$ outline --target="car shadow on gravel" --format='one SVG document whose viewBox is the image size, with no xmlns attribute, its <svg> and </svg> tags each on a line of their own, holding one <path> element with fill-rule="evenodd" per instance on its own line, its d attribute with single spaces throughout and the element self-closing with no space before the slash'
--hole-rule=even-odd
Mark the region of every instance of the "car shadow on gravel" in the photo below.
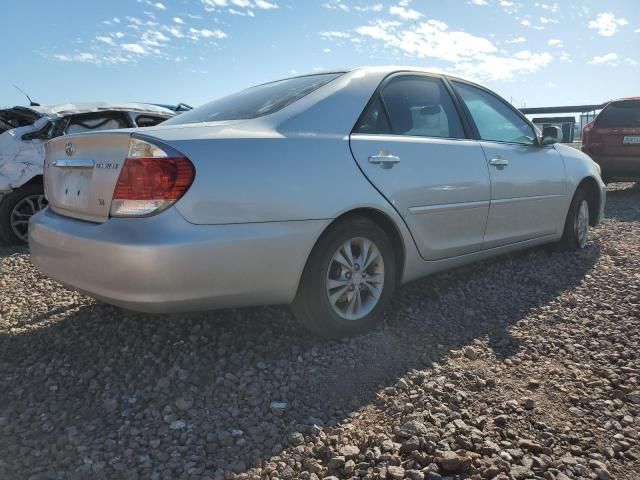
<svg viewBox="0 0 640 480">
<path fill-rule="evenodd" d="M 35 314 L 27 329 L 16 334 L 0 333 L 0 452 L 5 452 L 5 471 L 15 475 L 27 472 L 80 471 L 85 479 L 91 474 L 119 477 L 126 471 L 135 471 L 144 478 L 167 468 L 177 477 L 183 472 L 211 474 L 219 468 L 242 471 L 283 450 L 289 432 L 307 432 L 313 424 L 335 425 L 358 409 L 376 402 L 376 394 L 412 369 L 425 369 L 444 359 L 449 352 L 480 340 L 487 341 L 498 357 L 507 358 L 519 349 L 518 340 L 511 336 L 508 329 L 533 311 L 542 318 L 558 314 L 544 310 L 547 303 L 580 284 L 599 256 L 600 246 L 594 243 L 582 252 L 563 254 L 537 249 L 440 273 L 404 286 L 388 318 L 374 333 L 337 341 L 316 340 L 297 327 L 286 307 L 234 309 L 179 318 L 170 318 L 132 313 L 102 304 L 71 305 L 65 314 L 55 308 L 55 320 Z"/>
</svg>

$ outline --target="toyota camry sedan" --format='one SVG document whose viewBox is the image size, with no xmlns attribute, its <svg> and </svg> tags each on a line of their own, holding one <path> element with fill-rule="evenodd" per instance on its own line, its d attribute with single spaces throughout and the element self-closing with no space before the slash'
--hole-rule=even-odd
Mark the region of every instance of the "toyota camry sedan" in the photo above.
<svg viewBox="0 0 640 480">
<path fill-rule="evenodd" d="M 33 262 L 50 277 L 100 300 L 130 309 L 155 313 L 182 312 L 234 306 L 289 304 L 300 323 L 320 335 L 335 337 L 361 332 L 381 319 L 399 284 L 437 271 L 540 244 L 557 242 L 569 250 L 585 248 L 589 228 L 601 221 L 606 193 L 597 165 L 584 153 L 557 143 L 561 135 L 557 127 L 546 128 L 540 136 L 529 121 L 506 101 L 482 86 L 460 79 L 413 68 L 375 67 L 295 77 L 253 87 L 212 102 L 152 127 L 64 136 L 47 142 L 44 181 L 49 207 L 33 217 L 29 231 Z"/>
</svg>

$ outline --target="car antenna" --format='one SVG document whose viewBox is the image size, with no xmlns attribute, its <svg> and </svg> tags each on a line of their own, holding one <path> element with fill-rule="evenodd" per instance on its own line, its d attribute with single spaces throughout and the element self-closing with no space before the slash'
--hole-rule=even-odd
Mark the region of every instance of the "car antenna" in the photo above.
<svg viewBox="0 0 640 480">
<path fill-rule="evenodd" d="M 17 86 L 18 85 L 13 84 L 13 87 L 17 89 L 19 91 L 26 96 L 30 103 L 30 106 L 40 106 L 40 104 L 36 102 L 33 102 L 32 100 L 27 93 Z"/>
</svg>

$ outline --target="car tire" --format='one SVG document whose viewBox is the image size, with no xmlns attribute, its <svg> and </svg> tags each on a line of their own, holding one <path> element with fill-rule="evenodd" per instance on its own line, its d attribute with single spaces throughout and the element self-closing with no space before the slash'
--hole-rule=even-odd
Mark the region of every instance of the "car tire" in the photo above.
<svg viewBox="0 0 640 480">
<path fill-rule="evenodd" d="M 291 308 L 299 323 L 315 334 L 327 338 L 339 338 L 363 332 L 375 326 L 383 317 L 393 298 L 398 281 L 398 270 L 396 256 L 391 242 L 382 228 L 372 221 L 363 217 L 351 217 L 337 221 L 320 238 L 308 258 L 297 294 Z"/>
<path fill-rule="evenodd" d="M 578 188 L 573 197 L 566 219 L 562 238 L 560 242 L 560 249 L 567 251 L 573 251 L 580 250 L 586 247 L 587 239 L 589 228 L 589 204 L 587 198 L 586 191 L 582 188 Z"/>
<path fill-rule="evenodd" d="M 32 183 L 15 190 L 1 199 L 0 204 L 0 240 L 9 245 L 25 245 L 27 242 L 22 233 L 28 229 L 28 224 L 21 223 L 16 224 L 16 218 L 18 222 L 28 221 L 32 213 L 40 210 L 47 203 L 44 199 L 44 190 L 42 184 Z"/>
</svg>

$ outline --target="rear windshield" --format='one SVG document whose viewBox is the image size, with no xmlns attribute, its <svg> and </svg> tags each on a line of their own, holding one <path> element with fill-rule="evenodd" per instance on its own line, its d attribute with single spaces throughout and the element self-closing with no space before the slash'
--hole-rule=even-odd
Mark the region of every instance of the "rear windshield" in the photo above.
<svg viewBox="0 0 640 480">
<path fill-rule="evenodd" d="M 596 126 L 600 128 L 629 127 L 640 127 L 640 100 L 628 100 L 611 103 L 601 112 L 596 121 Z"/>
<path fill-rule="evenodd" d="M 338 77 L 341 73 L 331 73 L 305 76 L 287 79 L 256 86 L 228 96 L 220 98 L 195 109 L 181 114 L 163 123 L 163 125 L 175 124 L 173 125 L 206 122 L 230 120 L 250 119 L 271 114 L 289 105 L 305 96 Z"/>
</svg>

